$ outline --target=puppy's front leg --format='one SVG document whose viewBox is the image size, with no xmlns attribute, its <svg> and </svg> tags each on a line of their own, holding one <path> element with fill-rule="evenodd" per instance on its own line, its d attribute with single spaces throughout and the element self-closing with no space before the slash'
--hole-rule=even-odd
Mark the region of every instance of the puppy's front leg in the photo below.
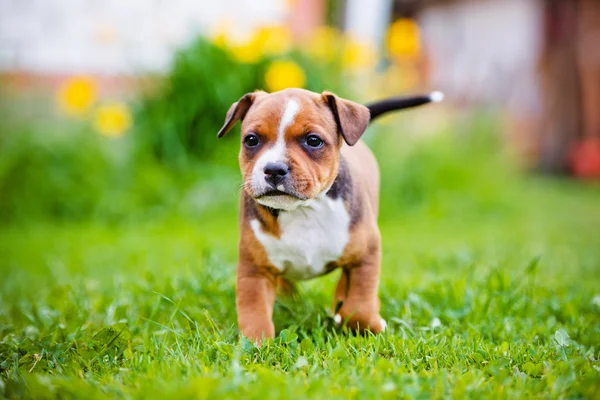
<svg viewBox="0 0 600 400">
<path fill-rule="evenodd" d="M 273 338 L 275 333 L 272 317 L 273 307 L 276 295 L 276 278 L 272 276 L 266 271 L 262 271 L 244 261 L 240 261 L 238 265 L 236 296 L 236 301 L 238 317 L 238 324 L 242 335 L 259 344 L 263 338 Z"/>
<path fill-rule="evenodd" d="M 380 305 L 377 293 L 378 289 L 380 270 L 380 261 L 381 257 L 379 247 L 375 251 L 370 254 L 365 254 L 360 264 L 343 270 L 341 277 L 336 288 L 334 304 L 334 312 L 341 300 L 342 304 L 335 317 L 338 322 L 346 322 L 349 328 L 361 332 L 369 330 L 375 333 L 379 333 L 385 329 L 386 324 L 379 314 Z"/>
</svg>

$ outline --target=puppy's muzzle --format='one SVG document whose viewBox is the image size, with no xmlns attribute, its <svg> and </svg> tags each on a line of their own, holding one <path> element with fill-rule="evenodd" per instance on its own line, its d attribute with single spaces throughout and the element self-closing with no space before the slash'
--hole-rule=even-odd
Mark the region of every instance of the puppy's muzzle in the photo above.
<svg viewBox="0 0 600 400">
<path fill-rule="evenodd" d="M 289 167 L 285 163 L 281 162 L 268 162 L 264 168 L 263 171 L 265 175 L 265 181 L 274 188 L 281 184 L 286 178 L 289 172 Z"/>
</svg>

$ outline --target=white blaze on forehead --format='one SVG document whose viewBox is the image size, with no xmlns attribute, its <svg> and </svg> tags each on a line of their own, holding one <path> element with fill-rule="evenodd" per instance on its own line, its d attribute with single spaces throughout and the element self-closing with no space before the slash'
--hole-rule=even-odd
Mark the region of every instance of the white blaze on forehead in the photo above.
<svg viewBox="0 0 600 400">
<path fill-rule="evenodd" d="M 286 129 L 292 124 L 300 108 L 300 107 L 297 101 L 289 98 L 285 104 L 283 113 L 278 126 L 277 137 L 275 144 L 261 155 L 257 161 L 253 170 L 253 181 L 255 185 L 257 184 L 260 186 L 267 185 L 264 183 L 263 170 L 267 163 L 272 162 L 278 162 L 285 161 L 286 157 L 285 134 Z"/>
<path fill-rule="evenodd" d="M 262 164 L 261 170 L 267 162 L 271 162 L 284 161 L 286 152 L 285 143 L 285 134 L 286 128 L 292 124 L 299 109 L 298 103 L 295 100 L 291 99 L 286 102 L 283 114 L 279 123 L 277 138 L 275 144 L 260 157 L 258 164 Z"/>
<path fill-rule="evenodd" d="M 299 109 L 298 103 L 294 100 L 290 98 L 287 103 L 282 117 L 280 121 L 278 132 L 278 140 L 284 140 L 285 131 L 288 126 L 292 124 L 297 113 Z"/>
</svg>

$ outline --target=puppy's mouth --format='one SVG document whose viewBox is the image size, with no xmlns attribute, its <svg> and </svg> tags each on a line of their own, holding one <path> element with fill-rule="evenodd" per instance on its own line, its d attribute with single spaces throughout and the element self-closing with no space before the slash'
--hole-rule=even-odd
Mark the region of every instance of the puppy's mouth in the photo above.
<svg viewBox="0 0 600 400">
<path fill-rule="evenodd" d="M 299 200 L 305 200 L 307 199 L 303 196 L 299 195 L 299 194 L 288 191 L 275 189 L 269 189 L 259 194 L 254 196 L 255 199 L 266 199 L 274 197 L 283 196 L 290 197 Z"/>
<path fill-rule="evenodd" d="M 256 198 L 270 197 L 277 196 L 289 196 L 301 199 L 300 197 L 294 194 L 288 193 L 290 192 L 283 191 L 276 189 L 271 189 L 266 191 L 255 197 Z"/>
<path fill-rule="evenodd" d="M 262 205 L 273 209 L 284 210 L 292 210 L 304 203 L 307 198 L 299 194 L 286 190 L 284 191 L 276 189 L 268 189 L 258 194 L 252 196 L 256 202 Z"/>
</svg>

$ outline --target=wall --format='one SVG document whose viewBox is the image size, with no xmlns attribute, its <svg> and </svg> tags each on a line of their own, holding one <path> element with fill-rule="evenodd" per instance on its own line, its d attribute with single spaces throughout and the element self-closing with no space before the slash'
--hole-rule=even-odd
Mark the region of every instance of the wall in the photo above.
<svg viewBox="0 0 600 400">
<path fill-rule="evenodd" d="M 129 74 L 148 70 L 157 71 L 164 69 L 172 55 L 172 50 L 200 32 L 208 33 L 225 20 L 242 36 L 254 26 L 263 23 L 282 23 L 286 14 L 286 2 L 278 0 L 87 0 L 0 0 L 0 70 L 7 71 L 17 70 L 47 74 L 81 73 L 114 74 Z"/>
<path fill-rule="evenodd" d="M 539 0 L 468 0 L 426 8 L 419 17 L 427 53 L 431 61 L 431 83 L 434 87 L 439 88 L 455 99 L 467 102 L 500 104 L 508 106 L 514 111 L 528 113 L 539 108 L 537 73 L 542 36 L 542 10 Z"/>
</svg>

